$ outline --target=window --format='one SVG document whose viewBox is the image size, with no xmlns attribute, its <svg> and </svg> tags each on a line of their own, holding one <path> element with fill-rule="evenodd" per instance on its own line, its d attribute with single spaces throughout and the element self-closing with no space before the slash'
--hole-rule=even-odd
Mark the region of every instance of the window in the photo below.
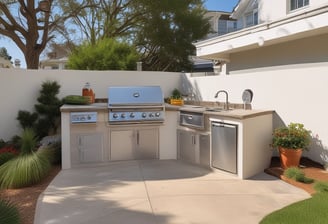
<svg viewBox="0 0 328 224">
<path fill-rule="evenodd" d="M 301 8 L 305 6 L 309 5 L 309 0 L 290 0 L 290 11 L 295 10 L 299 8 Z"/>
<path fill-rule="evenodd" d="M 245 23 L 246 27 L 251 27 L 249 26 L 257 25 L 258 23 L 258 13 L 257 9 L 255 10 L 252 11 L 252 12 L 245 14 Z"/>
<path fill-rule="evenodd" d="M 229 20 L 219 19 L 218 26 L 218 35 L 223 35 L 228 33 L 233 32 L 237 30 L 237 22 L 232 20 Z"/>
</svg>

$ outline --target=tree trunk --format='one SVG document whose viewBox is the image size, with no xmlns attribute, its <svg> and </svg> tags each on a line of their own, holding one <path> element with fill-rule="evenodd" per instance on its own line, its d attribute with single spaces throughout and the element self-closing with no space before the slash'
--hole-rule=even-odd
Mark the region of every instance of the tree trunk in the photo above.
<svg viewBox="0 0 328 224">
<path fill-rule="evenodd" d="M 38 69 L 39 67 L 39 63 L 40 51 L 36 50 L 31 48 L 32 49 L 27 49 L 27 51 L 26 51 L 24 56 L 25 56 L 26 63 L 27 67 L 27 69 Z"/>
</svg>

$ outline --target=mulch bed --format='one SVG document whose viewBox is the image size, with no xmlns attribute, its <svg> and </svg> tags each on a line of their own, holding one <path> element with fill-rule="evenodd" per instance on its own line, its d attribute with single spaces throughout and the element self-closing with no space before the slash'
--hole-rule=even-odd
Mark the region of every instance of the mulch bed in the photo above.
<svg viewBox="0 0 328 224">
<path fill-rule="evenodd" d="M 29 187 L 18 189 L 12 189 L 0 190 L 0 198 L 11 202 L 15 204 L 18 209 L 20 213 L 21 220 L 22 220 L 21 224 L 33 224 L 36 205 L 39 195 L 44 191 L 49 184 L 62 168 L 59 166 L 54 166 L 47 177 L 38 184 Z"/>
<path fill-rule="evenodd" d="M 271 163 L 270 168 L 266 169 L 265 172 L 269 174 L 277 177 L 287 182 L 288 183 L 300 188 L 306 191 L 310 194 L 314 194 L 315 192 L 314 188 L 313 187 L 314 183 L 310 184 L 307 184 L 295 181 L 284 176 L 283 175 L 284 170 L 280 167 L 280 162 L 279 157 L 273 157 L 271 161 Z M 300 163 L 300 167 L 304 172 L 307 178 L 308 177 L 318 181 L 324 181 L 328 182 L 328 173 L 321 164 L 318 163 L 309 159 L 310 158 L 302 158 Z"/>
</svg>

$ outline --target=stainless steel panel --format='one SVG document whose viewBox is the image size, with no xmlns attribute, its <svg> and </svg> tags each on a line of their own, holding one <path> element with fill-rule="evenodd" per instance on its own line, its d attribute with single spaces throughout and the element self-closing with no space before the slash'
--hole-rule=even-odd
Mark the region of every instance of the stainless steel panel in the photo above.
<svg viewBox="0 0 328 224">
<path fill-rule="evenodd" d="M 132 130 L 111 130 L 110 133 L 110 160 L 114 161 L 119 160 L 130 160 L 134 159 L 134 131 Z"/>
<path fill-rule="evenodd" d="M 210 134 L 206 133 L 207 134 L 200 134 L 199 137 L 199 141 L 200 159 L 200 164 L 203 166 L 210 167 Z"/>
<path fill-rule="evenodd" d="M 211 131 L 212 139 L 211 144 L 212 142 L 212 166 L 216 168 L 221 169 L 233 173 L 237 173 L 237 125 L 222 123 L 216 122 L 212 122 Z"/>
<path fill-rule="evenodd" d="M 96 123 L 97 121 L 98 113 L 96 112 L 71 112 L 70 115 L 72 125 L 74 123 Z"/>
<path fill-rule="evenodd" d="M 197 128 L 202 129 L 204 128 L 204 117 L 203 113 L 191 112 L 184 111 L 180 111 L 180 125 L 185 126 Z"/>
<path fill-rule="evenodd" d="M 142 129 L 136 130 L 136 144 L 135 155 L 135 159 L 158 159 L 159 157 L 159 136 L 158 129 L 156 128 L 152 128 L 150 129 Z"/>
<path fill-rule="evenodd" d="M 164 99 L 162 91 L 160 87 L 161 86 L 113 86 L 108 88 L 108 105 L 109 107 L 113 106 L 128 105 L 160 105 L 164 103 Z"/>
<path fill-rule="evenodd" d="M 178 159 L 193 163 L 197 162 L 196 161 L 196 156 L 195 152 L 196 148 L 196 136 L 194 132 L 187 131 L 183 130 L 179 130 L 177 131 L 178 137 Z"/>
</svg>

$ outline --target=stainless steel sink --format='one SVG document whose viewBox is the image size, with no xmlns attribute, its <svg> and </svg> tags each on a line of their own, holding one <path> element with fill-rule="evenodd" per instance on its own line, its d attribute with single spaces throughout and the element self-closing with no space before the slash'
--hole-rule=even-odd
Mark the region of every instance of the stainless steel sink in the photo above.
<svg viewBox="0 0 328 224">
<path fill-rule="evenodd" d="M 205 111 L 214 112 L 220 112 L 224 110 L 223 108 L 205 108 Z"/>
<path fill-rule="evenodd" d="M 203 108 L 203 106 L 191 105 L 184 105 L 184 107 L 193 108 Z"/>
</svg>

